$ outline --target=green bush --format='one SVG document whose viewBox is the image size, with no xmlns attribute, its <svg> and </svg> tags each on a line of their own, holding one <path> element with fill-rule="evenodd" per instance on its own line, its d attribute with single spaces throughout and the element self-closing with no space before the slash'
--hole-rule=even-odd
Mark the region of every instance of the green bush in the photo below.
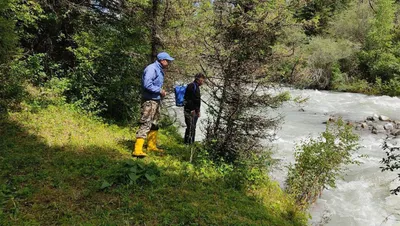
<svg viewBox="0 0 400 226">
<path fill-rule="evenodd" d="M 345 39 L 338 39 L 315 37 L 310 42 L 305 48 L 305 52 L 308 56 L 308 65 L 310 73 L 308 80 L 310 81 L 309 86 L 314 88 L 323 89 L 330 88 L 332 85 L 332 83 L 338 82 L 337 79 L 341 79 L 336 76 L 341 75 L 340 68 L 339 60 L 345 59 L 351 57 L 358 51 L 359 47 L 357 44 Z"/>
<path fill-rule="evenodd" d="M 142 185 L 147 182 L 151 183 L 155 181 L 160 175 L 160 171 L 155 164 L 146 165 L 143 161 L 134 161 L 130 159 L 126 160 L 120 170 L 113 175 L 108 178 L 104 179 L 100 187 L 101 190 L 105 189 L 114 185 Z"/>
<path fill-rule="evenodd" d="M 5 112 L 7 108 L 14 107 L 21 99 L 23 91 L 21 78 L 10 72 L 10 65 L 18 52 L 19 51 L 17 47 L 18 41 L 18 37 L 15 32 L 15 22 L 10 16 L 11 11 L 10 9 L 11 5 L 10 1 L 6 0 L 0 2 L 0 113 Z"/>
<path fill-rule="evenodd" d="M 352 126 L 346 124 L 342 119 L 338 119 L 336 123 L 328 123 L 326 130 L 317 138 L 312 138 L 307 141 L 304 141 L 296 147 L 295 156 L 295 164 L 289 166 L 288 177 L 286 181 L 287 188 L 286 189 L 288 193 L 294 196 L 298 205 L 306 207 L 311 203 L 315 202 L 325 188 L 330 187 L 335 187 L 336 180 L 341 174 L 345 170 L 344 165 L 359 163 L 352 158 L 352 154 L 359 149 L 358 141 L 360 137 L 352 132 Z"/>
<path fill-rule="evenodd" d="M 393 76 L 400 73 L 400 65 L 398 57 L 398 48 L 394 40 L 394 29 L 396 13 L 395 0 L 380 0 L 376 2 L 376 13 L 371 23 L 371 29 L 369 30 L 363 50 L 359 55 L 359 58 L 361 62 L 360 66 L 369 82 L 375 82 L 376 79 L 380 78 L 384 81 L 387 81 L 393 78 Z"/>
<path fill-rule="evenodd" d="M 73 53 L 77 61 L 75 66 L 67 76 L 71 82 L 71 88 L 68 93 L 68 99 L 80 107 L 84 109 L 105 117 L 121 121 L 131 119 L 135 117 L 140 107 L 141 94 L 140 81 L 143 68 L 148 61 L 144 58 L 145 54 L 141 54 L 135 57 L 131 57 L 128 53 L 122 51 L 120 47 L 130 48 L 134 52 L 139 52 L 143 51 L 142 46 L 133 43 L 129 36 L 131 32 L 122 33 L 111 28 L 106 23 L 101 27 L 97 27 L 95 31 L 82 32 L 74 36 L 74 39 L 77 44 L 77 48 L 69 48 L 70 52 Z"/>
<path fill-rule="evenodd" d="M 386 155 L 382 160 L 381 162 L 383 166 L 379 168 L 381 168 L 382 172 L 387 171 L 396 171 L 400 170 L 400 147 L 389 144 L 388 143 L 389 138 L 387 137 L 384 141 L 382 148 L 386 153 Z M 398 186 L 398 187 L 391 190 L 390 192 L 395 195 L 398 195 L 400 192 L 400 186 Z M 398 174 L 398 178 L 400 179 L 400 174 Z"/>
<path fill-rule="evenodd" d="M 18 38 L 14 31 L 15 27 L 15 22 L 10 16 L 10 8 L 11 4 L 9 0 L 3 0 L 0 4 L 0 66 L 7 64 L 12 60 L 17 51 Z"/>
<path fill-rule="evenodd" d="M 375 84 L 376 88 L 380 91 L 378 92 L 385 95 L 394 96 L 400 96 L 400 77 L 395 77 L 395 78 L 388 80 L 390 81 L 382 82 L 382 80 L 378 78 Z"/>
</svg>

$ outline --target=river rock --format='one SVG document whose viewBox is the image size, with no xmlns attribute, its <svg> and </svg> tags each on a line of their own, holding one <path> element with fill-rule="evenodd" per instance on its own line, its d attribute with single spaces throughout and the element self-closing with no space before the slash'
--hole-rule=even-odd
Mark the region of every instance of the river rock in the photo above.
<svg viewBox="0 0 400 226">
<path fill-rule="evenodd" d="M 367 129 L 369 128 L 368 124 L 364 122 L 363 124 L 362 122 L 360 126 L 362 127 L 360 128 Z"/>
<path fill-rule="evenodd" d="M 400 129 L 400 121 L 395 121 L 393 122 L 397 129 Z"/>
<path fill-rule="evenodd" d="M 379 120 L 384 121 L 388 121 L 391 119 L 389 117 L 382 115 L 380 115 L 379 118 Z"/>
<path fill-rule="evenodd" d="M 396 136 L 400 136 L 400 130 L 395 130 L 391 132 L 391 135 Z"/>
<path fill-rule="evenodd" d="M 366 124 L 369 126 L 373 126 L 376 124 L 372 121 L 366 121 Z"/>
<path fill-rule="evenodd" d="M 367 117 L 367 119 L 365 120 L 370 121 L 378 121 L 379 120 L 379 116 L 375 114 L 372 116 Z"/>
<path fill-rule="evenodd" d="M 389 140 L 388 143 L 392 145 L 389 146 L 400 146 L 400 138 L 394 138 L 396 139 Z"/>
<path fill-rule="evenodd" d="M 384 126 L 380 125 L 374 125 L 372 129 L 372 133 L 376 134 L 381 133 L 385 133 L 385 131 Z"/>
<path fill-rule="evenodd" d="M 384 125 L 384 129 L 390 131 L 391 131 L 395 128 L 394 127 L 392 123 L 388 123 Z"/>
</svg>

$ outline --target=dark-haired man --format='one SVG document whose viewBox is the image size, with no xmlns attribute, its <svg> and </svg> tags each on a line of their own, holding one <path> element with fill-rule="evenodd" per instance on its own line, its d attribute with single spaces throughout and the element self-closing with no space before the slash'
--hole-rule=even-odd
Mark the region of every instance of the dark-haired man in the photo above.
<svg viewBox="0 0 400 226">
<path fill-rule="evenodd" d="M 186 128 L 184 140 L 185 144 L 192 144 L 195 140 L 195 134 L 197 121 L 200 116 L 201 98 L 200 86 L 202 86 L 205 80 L 205 75 L 201 73 L 195 74 L 195 79 L 192 83 L 188 84 L 186 90 L 184 98 L 184 109 L 185 121 L 187 128 Z"/>
</svg>

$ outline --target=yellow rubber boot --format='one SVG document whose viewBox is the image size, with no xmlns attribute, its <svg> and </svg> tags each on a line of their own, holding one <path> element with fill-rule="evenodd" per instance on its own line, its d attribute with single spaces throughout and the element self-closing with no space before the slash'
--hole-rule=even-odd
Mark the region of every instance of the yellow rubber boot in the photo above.
<svg viewBox="0 0 400 226">
<path fill-rule="evenodd" d="M 132 153 L 133 158 L 134 157 L 137 157 L 142 158 L 147 156 L 146 153 L 143 152 L 143 147 L 145 140 L 146 139 L 141 138 L 137 138 L 135 145 L 134 150 Z"/>
<path fill-rule="evenodd" d="M 158 131 L 154 130 L 148 133 L 148 146 L 147 150 L 150 151 L 152 151 L 162 153 L 165 151 L 161 149 L 159 149 L 157 147 L 157 135 Z"/>
</svg>

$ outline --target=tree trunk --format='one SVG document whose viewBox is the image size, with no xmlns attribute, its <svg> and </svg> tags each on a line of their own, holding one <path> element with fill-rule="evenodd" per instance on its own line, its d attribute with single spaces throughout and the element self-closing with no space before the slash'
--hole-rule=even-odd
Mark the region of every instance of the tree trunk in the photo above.
<svg viewBox="0 0 400 226">
<path fill-rule="evenodd" d="M 156 60 L 158 51 L 159 42 L 157 25 L 157 21 L 159 5 L 159 0 L 152 0 L 152 9 L 151 13 L 152 17 L 151 20 L 152 20 L 151 29 L 151 51 L 150 62 L 152 62 Z"/>
</svg>

